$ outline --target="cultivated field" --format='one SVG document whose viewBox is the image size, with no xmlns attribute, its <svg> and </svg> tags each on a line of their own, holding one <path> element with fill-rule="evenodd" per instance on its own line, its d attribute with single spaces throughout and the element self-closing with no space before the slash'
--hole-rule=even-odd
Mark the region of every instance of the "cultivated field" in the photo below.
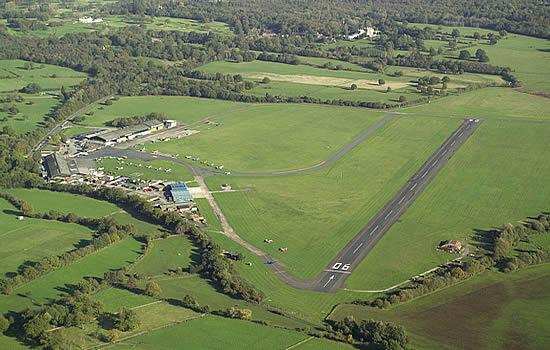
<svg viewBox="0 0 550 350">
<path fill-rule="evenodd" d="M 186 123 L 192 123 L 212 115 L 228 111 L 246 106 L 245 104 L 235 102 L 185 97 L 155 96 L 140 96 L 138 97 L 123 97 L 109 106 L 103 105 L 99 105 L 91 111 L 94 115 L 86 115 L 85 120 L 81 125 L 96 126 L 105 126 L 107 122 L 122 117 L 141 116 L 153 112 L 157 112 L 166 114 L 167 119 L 171 119 Z"/>
<path fill-rule="evenodd" d="M 46 256 L 54 254 L 61 254 L 74 248 L 75 245 L 83 241 L 91 239 L 93 233 L 89 229 L 83 226 L 55 221 L 27 218 L 20 220 L 16 219 L 19 214 L 17 210 L 6 200 L 0 199 L 0 222 L 2 222 L 0 229 L 0 239 L 2 243 L 0 247 L 0 273 L 1 277 L 10 272 L 17 272 L 18 267 L 25 262 L 35 262 Z"/>
<path fill-rule="evenodd" d="M 93 199 L 78 195 L 73 194 L 56 192 L 44 190 L 18 188 L 6 190 L 19 199 L 28 202 L 34 206 L 35 212 L 48 212 L 52 210 L 58 211 L 66 214 L 72 212 L 80 216 L 100 217 L 114 212 L 120 210 L 117 206 L 108 202 Z"/>
<path fill-rule="evenodd" d="M 5 313 L 9 311 L 21 311 L 27 307 L 36 307 L 42 304 L 57 300 L 64 294 L 70 291 L 74 288 L 76 283 L 80 282 L 85 277 L 98 277 L 103 278 L 104 273 L 121 267 L 136 259 L 140 253 L 143 244 L 131 238 L 130 238 L 96 253 L 88 256 L 60 270 L 50 273 L 15 290 L 8 296 L 0 295 L 0 312 Z M 27 297 L 25 293 L 31 293 Z"/>
<path fill-rule="evenodd" d="M 442 240 L 457 239 L 471 242 L 474 229 L 489 229 L 507 222 L 513 222 L 548 211 L 550 204 L 547 175 L 550 171 L 550 148 L 545 147 L 550 136 L 550 125 L 539 125 L 503 122 L 485 121 L 441 171 L 401 218 L 402 222 L 394 225 L 347 280 L 347 287 L 357 289 L 375 289 L 388 287 L 445 262 L 451 255 L 438 252 L 433 248 Z"/>
<path fill-rule="evenodd" d="M 193 179 L 193 178 L 189 170 L 184 165 L 164 160 L 155 160 L 148 162 L 142 162 L 129 159 L 124 160 L 121 164 L 117 159 L 104 159 L 96 166 L 103 168 L 105 172 L 125 176 L 132 178 L 138 178 L 142 180 L 182 181 L 188 181 Z M 171 172 L 166 172 L 169 168 Z M 128 165 L 128 163 L 132 163 L 132 165 Z M 151 168 L 147 168 L 147 166 L 151 166 Z M 121 167 L 124 169 L 116 169 Z M 141 165 L 139 168 L 137 164 Z"/>
<path fill-rule="evenodd" d="M 86 73 L 77 72 L 71 69 L 52 65 L 33 63 L 33 69 L 28 70 L 23 67 L 27 61 L 19 60 L 0 60 L 0 88 L 0 92 L 6 92 L 20 89 L 31 83 L 37 83 L 43 89 L 59 89 L 63 86 L 67 87 L 79 84 L 80 81 L 86 77 Z"/>
<path fill-rule="evenodd" d="M 222 183 L 229 183 L 235 188 L 253 188 L 254 192 L 220 193 L 214 195 L 229 221 L 238 234 L 250 243 L 257 246 L 288 265 L 287 271 L 299 278 L 311 278 L 317 275 L 337 253 L 382 207 L 462 121 L 454 119 L 421 117 L 400 117 L 396 116 L 331 166 L 314 172 L 296 175 L 271 177 L 237 177 L 225 176 L 209 177 L 205 180 L 210 188 L 215 189 Z M 264 244 L 263 239 L 274 239 L 272 244 Z M 281 247 L 287 247 L 288 251 L 282 253 L 277 250 Z"/>
<path fill-rule="evenodd" d="M 550 314 L 550 263 L 528 267 L 508 274 L 491 271 L 455 286 L 438 291 L 429 295 L 386 310 L 380 310 L 375 308 L 349 305 L 343 305 L 337 308 L 331 318 L 340 319 L 351 314 L 357 319 L 375 319 L 395 322 L 403 325 L 411 335 L 412 345 L 418 348 L 430 348 L 471 349 L 475 348 L 492 349 L 546 349 L 550 338 L 547 331 L 550 326 L 549 318 Z"/>
<path fill-rule="evenodd" d="M 189 239 L 184 237 L 170 237 L 172 238 L 158 240 L 154 242 L 154 247 L 144 258 L 131 269 L 131 273 L 137 273 L 142 276 L 158 275 L 167 274 L 174 271 L 179 267 L 187 270 L 193 258 L 195 260 L 199 259 L 200 254 Z"/>
<path fill-rule="evenodd" d="M 258 105 L 211 119 L 212 121 L 219 122 L 220 126 L 204 125 L 197 129 L 201 133 L 175 140 L 146 145 L 147 150 L 157 150 L 168 153 L 178 153 L 180 158 L 189 155 L 200 157 L 201 161 L 206 161 L 225 166 L 224 170 L 238 171 L 252 173 L 302 169 L 316 165 L 326 160 L 386 115 L 385 113 L 377 113 L 361 110 L 292 105 Z"/>
<path fill-rule="evenodd" d="M 532 95 L 507 88 L 487 88 L 485 89 L 473 91 L 454 96 L 434 100 L 429 104 L 424 104 L 406 108 L 399 110 L 414 113 L 420 113 L 450 115 L 474 118 L 509 119 L 541 120 L 550 121 L 550 99 L 544 97 Z"/>
</svg>

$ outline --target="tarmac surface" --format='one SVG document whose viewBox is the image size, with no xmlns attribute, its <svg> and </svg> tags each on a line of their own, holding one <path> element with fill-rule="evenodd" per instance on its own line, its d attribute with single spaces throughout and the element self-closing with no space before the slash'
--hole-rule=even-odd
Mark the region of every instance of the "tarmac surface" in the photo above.
<svg viewBox="0 0 550 350">
<path fill-rule="evenodd" d="M 407 182 L 365 226 L 350 241 L 315 279 L 307 280 L 297 279 L 286 272 L 282 263 L 278 263 L 268 265 L 284 282 L 297 289 L 334 293 L 343 288 L 345 281 L 376 244 L 414 201 L 448 161 L 475 131 L 482 121 L 478 119 L 464 119 L 464 121 L 449 137 L 428 159 Z M 202 168 L 172 156 L 135 151 L 132 149 L 118 148 L 108 147 L 98 150 L 83 158 L 88 159 L 111 156 L 118 157 L 124 156 L 140 161 L 150 161 L 155 159 L 168 160 L 185 165 L 195 177 L 201 179 L 207 176 L 225 174 L 221 172 Z M 321 169 L 333 163 L 358 144 L 393 117 L 396 113 L 389 114 L 323 163 L 313 167 L 298 170 L 276 173 L 253 174 L 241 173 L 232 173 L 231 176 L 277 176 L 304 173 Z M 238 237 L 227 222 L 227 232 L 233 233 L 233 239 L 250 250 L 266 262 L 276 260 L 264 252 L 246 242 Z M 220 219 L 225 219 L 220 208 L 219 213 Z M 212 197 L 212 204 L 217 205 Z"/>
</svg>

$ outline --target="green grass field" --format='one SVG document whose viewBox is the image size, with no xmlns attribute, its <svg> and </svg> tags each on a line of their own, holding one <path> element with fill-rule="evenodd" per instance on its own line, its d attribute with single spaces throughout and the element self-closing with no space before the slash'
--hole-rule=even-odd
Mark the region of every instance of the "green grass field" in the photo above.
<svg viewBox="0 0 550 350">
<path fill-rule="evenodd" d="M 135 226 L 137 231 L 137 236 L 144 236 L 150 234 L 157 234 L 160 232 L 165 232 L 166 230 L 162 226 L 149 223 L 150 222 L 143 221 L 135 217 L 128 213 L 124 212 L 116 212 L 118 213 L 112 214 L 112 218 L 118 223 L 123 224 L 131 224 Z"/>
<path fill-rule="evenodd" d="M 212 349 L 232 349 L 255 348 L 260 344 L 262 348 L 286 348 L 299 342 L 309 337 L 308 335 L 301 333 L 259 325 L 251 322 L 224 318 L 216 316 L 208 316 L 127 340 L 126 343 L 149 349 L 154 344 L 154 348 L 169 349 L 177 348 L 182 343 L 191 348 Z M 116 348 L 124 349 L 129 347 L 120 345 Z"/>
<path fill-rule="evenodd" d="M 198 208 L 200 213 L 205 219 L 208 224 L 214 228 L 218 230 L 221 230 L 221 225 L 215 214 L 212 209 L 207 200 L 208 199 L 202 198 L 195 198 L 194 200 L 196 205 Z"/>
<path fill-rule="evenodd" d="M 92 130 L 93 129 L 88 128 L 76 127 L 69 127 L 71 128 L 67 128 L 63 129 L 63 133 L 66 137 L 70 137 L 84 132 Z"/>
<path fill-rule="evenodd" d="M 161 112 L 166 114 L 167 119 L 177 120 L 186 123 L 191 123 L 215 114 L 225 112 L 245 106 L 246 104 L 228 101 L 205 99 L 188 97 L 170 96 L 141 96 L 137 97 L 123 97 L 116 101 L 110 106 L 100 105 L 93 109 L 93 115 L 85 115 L 85 121 L 81 124 L 91 126 L 105 126 L 107 122 L 122 117 L 141 116 L 153 112 Z"/>
<path fill-rule="evenodd" d="M 62 295 L 66 293 L 77 283 L 85 277 L 103 277 L 104 273 L 128 264 L 137 258 L 141 252 L 143 244 L 131 238 L 93 254 L 88 256 L 60 270 L 50 273 L 15 290 L 8 296 L 0 295 L 0 312 L 5 313 L 9 311 L 20 311 L 27 307 L 35 307 L 59 299 Z M 32 292 L 31 298 L 24 295 L 28 292 Z"/>
<path fill-rule="evenodd" d="M 200 253 L 193 245 L 191 241 L 185 237 L 172 237 L 154 241 L 154 247 L 144 258 L 131 269 L 131 273 L 137 273 L 142 276 L 158 275 L 167 274 L 171 271 L 175 271 L 179 267 L 187 270 L 192 260 L 192 256 L 199 260 Z"/>
<path fill-rule="evenodd" d="M 221 126 L 203 126 L 197 129 L 201 133 L 175 140 L 146 145 L 147 150 L 159 150 L 166 153 L 178 153 L 180 158 L 190 155 L 198 157 L 202 160 L 212 162 L 216 165 L 225 165 L 224 170 L 239 171 L 248 173 L 292 170 L 310 167 L 323 162 L 385 116 L 385 113 L 379 113 L 341 108 L 323 108 L 315 106 L 289 105 L 259 105 L 212 119 L 222 124 Z"/>
<path fill-rule="evenodd" d="M 118 175 L 126 176 L 132 178 L 139 178 L 143 180 L 182 181 L 189 181 L 193 179 L 191 173 L 187 167 L 181 164 L 175 163 L 171 161 L 161 160 L 154 160 L 150 162 L 142 162 L 129 159 L 121 161 L 114 159 L 103 159 L 99 164 L 98 162 L 97 167 L 104 168 L 104 171 L 107 172 Z M 172 170 L 170 172 L 166 172 L 167 168 Z M 124 169 L 117 169 L 117 167 L 121 167 Z M 141 167 L 136 166 L 141 163 Z M 151 166 L 153 168 L 147 168 L 147 166 Z M 160 168 L 163 170 L 154 170 Z M 132 165 L 128 165 L 128 163 L 132 163 Z"/>
<path fill-rule="evenodd" d="M 151 303 L 159 300 L 144 294 L 137 294 L 127 290 L 128 289 L 110 288 L 109 289 L 105 289 L 93 296 L 95 300 L 103 302 L 105 306 L 105 311 L 113 313 L 119 311 L 123 308 L 132 308 Z"/>
<path fill-rule="evenodd" d="M 373 319 L 391 321 L 401 324 L 407 329 L 416 348 L 461 349 L 546 349 L 550 339 L 547 331 L 550 326 L 550 263 L 525 268 L 506 274 L 491 271 L 455 286 L 449 287 L 431 294 L 386 310 L 352 305 L 341 305 L 330 318 L 339 319 L 351 314 L 357 319 Z"/>
<path fill-rule="evenodd" d="M 55 96 L 48 95 L 38 96 L 34 95 L 30 96 L 25 94 L 21 94 L 26 100 L 20 103 L 13 101 L 2 105 L 15 105 L 19 111 L 16 115 L 11 115 L 7 112 L 0 111 L 0 127 L 7 126 L 13 127 L 17 133 L 22 133 L 31 131 L 41 126 L 46 116 L 54 110 L 60 102 Z M 8 94 L 1 94 L 0 98 L 5 98 Z"/>
<path fill-rule="evenodd" d="M 0 248 L 0 274 L 2 278 L 6 272 L 17 272 L 17 268 L 26 261 L 31 261 L 35 262 L 45 256 L 55 254 L 59 255 L 74 248 L 74 245 L 83 240 L 89 240 L 92 236 L 91 230 L 83 226 L 55 221 L 26 218 L 22 220 L 15 219 L 19 214 L 15 208 L 8 202 L 2 199 L 0 201 L 0 221 L 3 225 L 0 229 L 0 240 L 3 242 Z"/>
<path fill-rule="evenodd" d="M 114 212 L 120 210 L 117 206 L 108 202 L 97 200 L 74 194 L 49 191 L 45 190 L 17 188 L 6 190 L 17 198 L 30 203 L 34 206 L 35 212 L 47 212 L 54 210 L 59 211 L 65 214 L 72 212 L 80 216 L 100 217 Z"/>
<path fill-rule="evenodd" d="M 454 119 L 422 117 L 395 117 L 383 126 L 331 166 L 314 172 L 296 175 L 272 177 L 239 177 L 223 176 L 209 177 L 205 180 L 210 188 L 215 189 L 222 183 L 229 183 L 235 188 L 253 188 L 254 192 L 216 193 L 215 197 L 236 232 L 247 241 L 287 264 L 289 272 L 299 278 L 311 278 L 317 275 L 339 251 L 377 212 L 461 122 Z M 264 244 L 263 239 L 273 239 L 273 244 Z M 287 247 L 288 251 L 280 253 L 278 247 Z"/>
<path fill-rule="evenodd" d="M 487 88 L 485 89 L 473 91 L 454 96 L 434 100 L 429 104 L 423 104 L 398 110 L 409 112 L 419 113 L 451 115 L 475 118 L 539 120 L 550 121 L 550 114 L 546 111 L 550 110 L 550 99 L 521 92 L 508 88 Z"/>
<path fill-rule="evenodd" d="M 20 89 L 30 83 L 37 83 L 43 89 L 59 89 L 63 86 L 67 86 L 77 85 L 82 79 L 86 78 L 86 74 L 78 72 L 68 68 L 45 64 L 40 68 L 43 65 L 36 63 L 32 63 L 35 69 L 29 70 L 24 69 L 24 64 L 28 61 L 18 60 L 0 60 L 0 74 L 3 78 L 0 81 L 0 91 L 11 91 Z"/>
<path fill-rule="evenodd" d="M 439 173 L 401 218 L 402 222 L 394 225 L 347 280 L 347 288 L 370 289 L 385 288 L 414 276 L 446 261 L 451 255 L 438 252 L 433 248 L 442 240 L 455 239 L 471 241 L 474 229 L 485 230 L 509 222 L 513 222 L 548 211 L 550 204 L 547 175 L 550 171 L 550 148 L 545 147 L 550 136 L 550 125 L 542 125 L 489 121 L 485 121 Z"/>
</svg>

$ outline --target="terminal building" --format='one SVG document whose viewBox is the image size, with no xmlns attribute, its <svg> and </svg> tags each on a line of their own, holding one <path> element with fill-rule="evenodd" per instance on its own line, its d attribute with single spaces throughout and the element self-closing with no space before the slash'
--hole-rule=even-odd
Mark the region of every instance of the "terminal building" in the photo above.
<svg viewBox="0 0 550 350">
<path fill-rule="evenodd" d="M 187 187 L 185 183 L 181 182 L 179 183 L 169 185 L 169 198 L 175 202 L 188 201 L 193 201 L 193 198 Z"/>
</svg>

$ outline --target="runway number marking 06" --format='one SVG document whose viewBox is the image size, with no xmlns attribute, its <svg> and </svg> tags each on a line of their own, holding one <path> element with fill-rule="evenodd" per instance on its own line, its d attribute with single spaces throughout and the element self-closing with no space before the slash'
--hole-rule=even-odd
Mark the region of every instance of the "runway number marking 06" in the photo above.
<svg viewBox="0 0 550 350">
<path fill-rule="evenodd" d="M 339 262 L 337 263 L 335 263 L 332 268 L 333 270 L 337 270 L 341 268 L 341 269 L 345 271 L 349 270 L 350 266 L 350 264 L 343 264 Z"/>
</svg>

